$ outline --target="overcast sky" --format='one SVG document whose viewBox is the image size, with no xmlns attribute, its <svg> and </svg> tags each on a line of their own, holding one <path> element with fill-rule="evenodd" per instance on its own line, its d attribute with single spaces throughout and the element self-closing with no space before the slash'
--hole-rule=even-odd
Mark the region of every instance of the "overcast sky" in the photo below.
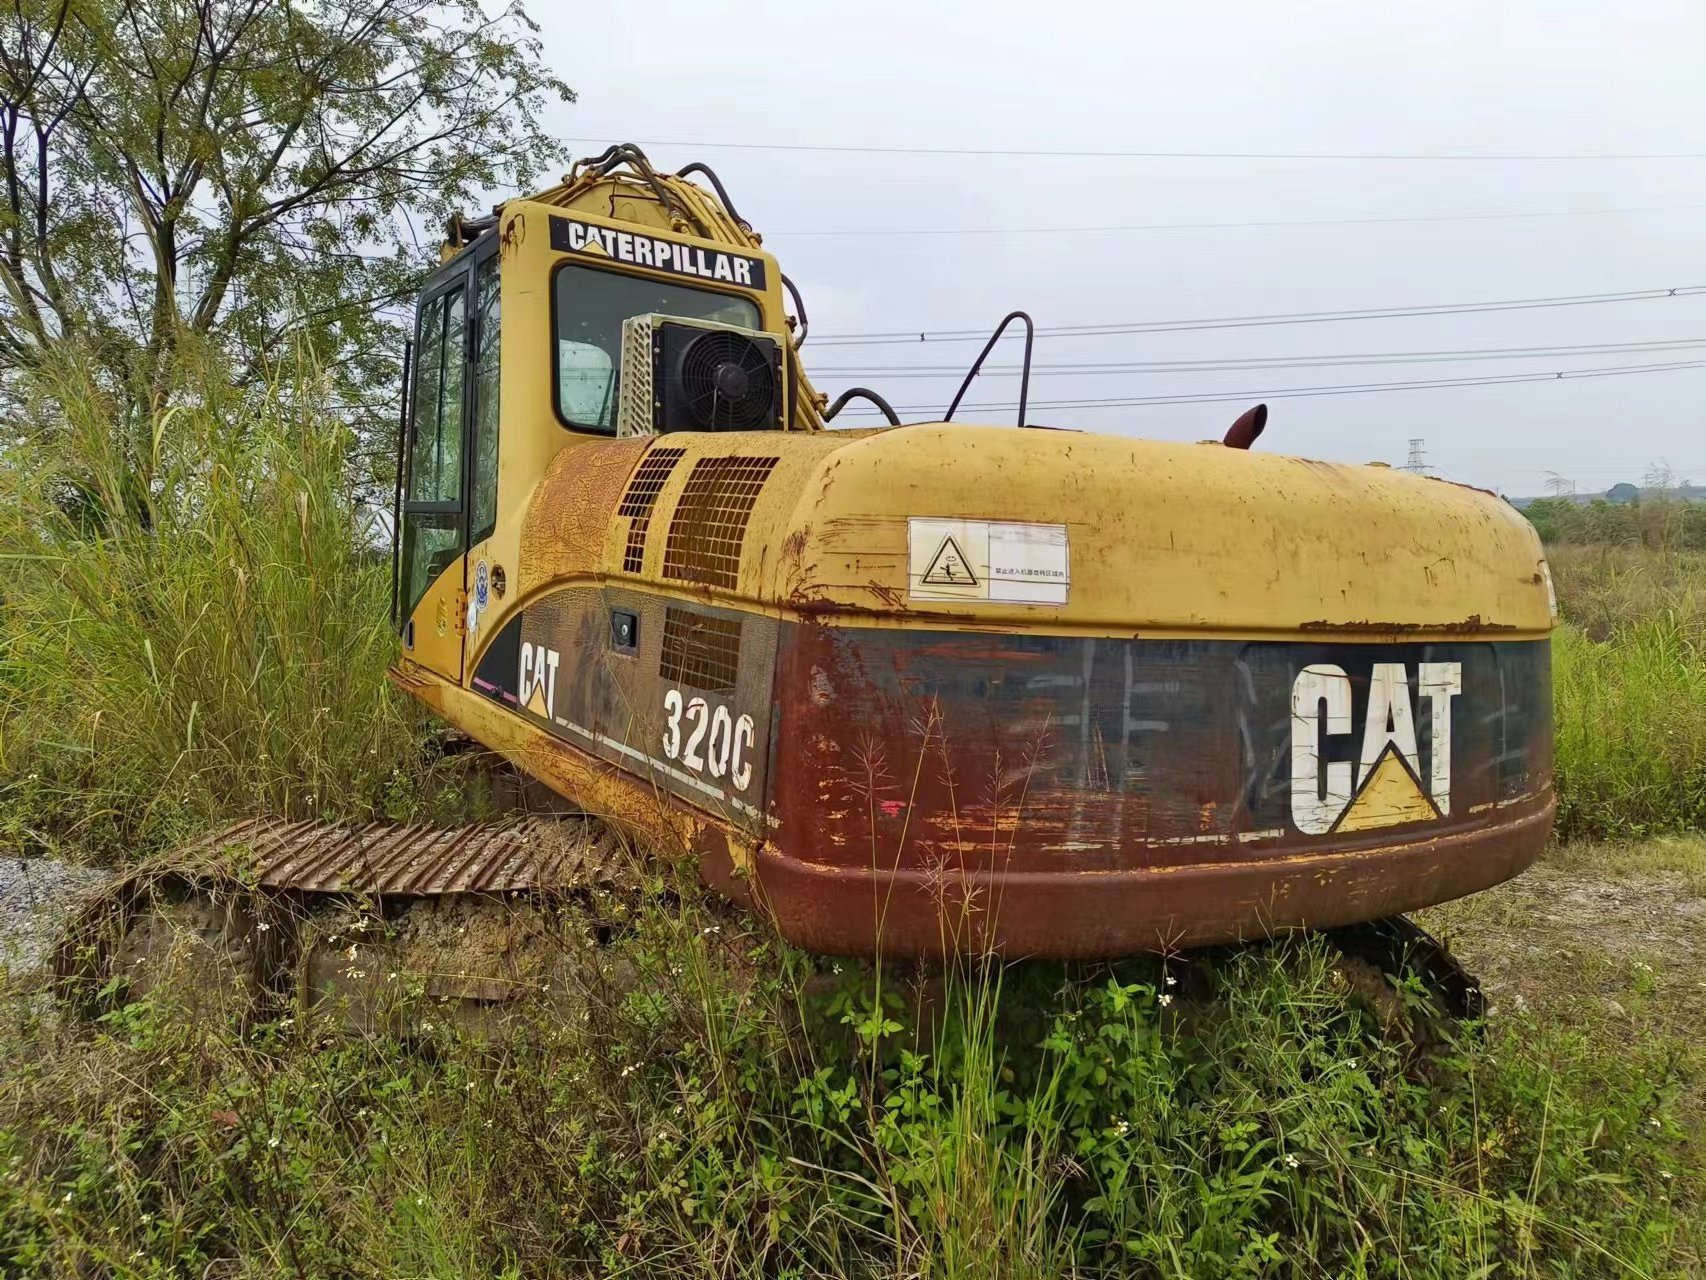
<svg viewBox="0 0 1706 1280">
<path fill-rule="evenodd" d="M 610 139 L 641 141 L 662 169 L 708 161 L 805 295 L 814 335 L 992 327 L 1008 309 L 1027 309 L 1043 327 L 1520 299 L 1706 285 L 1706 5 L 1697 0 L 1439 0 L 1386 6 L 1340 0 L 1307 3 L 813 3 L 719 6 L 696 0 L 585 0 L 535 7 L 550 61 L 580 95 L 546 123 L 584 154 Z M 1441 317 L 1039 340 L 1033 401 L 1252 391 L 1706 360 L 1706 294 L 1684 298 Z M 1416 436 L 1439 474 L 1522 495 L 1542 492 L 1552 471 L 1590 492 L 1640 475 L 1656 460 L 1706 484 L 1706 368 L 1616 377 L 1277 399 L 1261 447 L 1323 458 L 1401 463 Z M 813 348 L 806 363 L 821 391 L 870 384 L 915 418 L 940 417 L 958 377 L 900 377 L 875 370 L 969 365 L 977 343 Z M 1669 351 L 1298 369 L 1048 374 L 1047 366 L 1083 362 L 1186 361 L 1623 343 L 1698 339 L 1702 346 Z M 1701 153 L 1702 159 L 1436 161 L 935 156 L 691 148 L 690 142 L 860 147 L 1427 154 Z M 1034 422 L 1169 439 L 1218 437 L 1241 402 L 1032 410 Z M 1090 232 L 1013 230 L 1511 214 L 1545 216 L 1446 221 Z M 1016 377 L 983 378 L 969 401 L 1012 402 Z M 958 416 L 1012 422 L 1008 408 Z M 990 361 L 1017 364 L 1016 342 Z"/>
</svg>

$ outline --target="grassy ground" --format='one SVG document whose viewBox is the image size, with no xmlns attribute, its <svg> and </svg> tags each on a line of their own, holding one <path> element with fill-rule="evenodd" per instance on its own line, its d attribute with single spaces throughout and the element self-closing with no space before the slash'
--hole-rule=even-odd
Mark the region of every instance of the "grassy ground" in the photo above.
<svg viewBox="0 0 1706 1280">
<path fill-rule="evenodd" d="M 1483 1031 L 1425 1053 L 1363 1003 L 1340 958 L 1317 943 L 1228 958 L 952 974 L 930 981 L 797 955 L 681 878 L 598 947 L 575 916 L 547 921 L 554 974 L 498 1041 L 470 1034 L 404 970 L 375 1024 L 354 1035 L 287 1001 L 254 1020 L 109 991 L 96 1021 L 61 1017 L 28 982 L 8 989 L 0 1030 L 0 1273 L 48 1276 L 704 1276 L 731 1277 L 1706 1276 L 1700 972 L 1703 798 L 1702 564 L 1564 549 L 1554 557 L 1568 625 L 1558 645 L 1559 784 L 1568 844 L 1518 883 L 1430 915 L 1488 980 L 1498 1012 Z M 355 506 L 341 488 L 350 442 L 324 423 L 305 384 L 258 403 L 205 402 L 160 422 L 147 460 L 109 448 L 97 397 L 75 398 L 64 448 L 0 458 L 0 829 L 16 848 L 130 856 L 242 811 L 413 815 L 427 796 L 447 819 L 470 811 L 432 752 L 431 729 L 386 690 L 385 576 L 360 554 Z M 389 974 L 384 925 L 341 934 L 348 970 Z"/>
<path fill-rule="evenodd" d="M 469 1034 L 405 975 L 373 1030 L 354 1035 L 290 1005 L 251 1025 L 150 998 L 112 1008 L 90 1029 L 13 998 L 0 1040 L 0 1270 L 37 1275 L 850 1277 L 1611 1276 L 1701 1275 L 1702 1175 L 1688 1031 L 1657 1016 L 1670 988 L 1633 967 L 1598 981 L 1624 1005 L 1562 999 L 1555 1009 L 1499 978 L 1500 1013 L 1483 1032 L 1423 1053 L 1363 1005 L 1336 955 L 1318 943 L 1222 958 L 950 974 L 915 991 L 909 974 L 815 960 L 776 948 L 760 927 L 681 884 L 679 905 L 641 909 L 614 942 L 573 956 L 498 1042 Z M 1508 924 L 1491 904 L 1451 923 L 1470 957 L 1493 958 Z M 351 967 L 386 965 L 383 931 L 343 925 Z"/>
<path fill-rule="evenodd" d="M 1481 977 L 1501 1022 L 1542 1028 L 1582 1059 L 1612 1060 L 1644 1050 L 1676 1072 L 1677 1175 L 1664 1190 L 1681 1209 L 1684 1243 L 1666 1274 L 1706 1276 L 1706 1042 L 1699 1033 L 1706 1016 L 1706 838 L 1666 837 L 1635 843 L 1580 843 L 1554 848 L 1537 868 L 1508 885 L 1423 913 L 1423 917 Z"/>
</svg>

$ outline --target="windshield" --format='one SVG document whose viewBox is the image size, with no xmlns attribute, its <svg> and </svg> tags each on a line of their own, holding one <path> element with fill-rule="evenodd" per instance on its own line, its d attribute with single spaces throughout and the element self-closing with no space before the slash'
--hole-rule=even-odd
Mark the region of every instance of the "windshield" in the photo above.
<svg viewBox="0 0 1706 1280">
<path fill-rule="evenodd" d="M 574 265 L 559 267 L 554 278 L 557 401 L 564 422 L 581 429 L 609 432 L 614 430 L 623 320 L 650 313 L 713 321 L 755 329 L 761 327 L 758 307 L 748 298 Z"/>
</svg>

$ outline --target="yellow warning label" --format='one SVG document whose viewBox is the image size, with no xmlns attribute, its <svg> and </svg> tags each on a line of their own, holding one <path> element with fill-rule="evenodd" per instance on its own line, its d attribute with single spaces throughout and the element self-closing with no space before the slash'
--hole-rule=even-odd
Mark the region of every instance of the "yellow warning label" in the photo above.
<svg viewBox="0 0 1706 1280">
<path fill-rule="evenodd" d="M 908 518 L 908 595 L 916 600 L 1003 602 L 1065 606 L 1069 590 L 1069 557 L 1067 528 L 1061 525 L 923 517 Z"/>
<path fill-rule="evenodd" d="M 970 567 L 970 562 L 952 534 L 945 536 L 919 580 L 923 583 L 934 586 L 955 587 L 974 587 L 978 585 L 978 577 Z"/>
<path fill-rule="evenodd" d="M 1419 781 L 1395 745 L 1390 743 L 1333 829 L 1337 832 L 1353 832 L 1439 819 L 1439 811 L 1423 790 Z"/>
</svg>

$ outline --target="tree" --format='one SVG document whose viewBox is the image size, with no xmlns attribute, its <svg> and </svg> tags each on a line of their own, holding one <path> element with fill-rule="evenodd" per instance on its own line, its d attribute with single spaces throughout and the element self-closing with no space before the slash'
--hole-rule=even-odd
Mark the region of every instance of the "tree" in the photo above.
<svg viewBox="0 0 1706 1280">
<path fill-rule="evenodd" d="M 474 0 L 13 0 L 0 22 L 0 380 L 5 388 L 71 349 L 97 365 L 143 424 L 158 416 L 181 361 L 217 360 L 239 386 L 263 380 L 280 357 L 305 347 L 316 353 L 343 404 L 366 408 L 393 374 L 400 333 L 393 308 L 412 291 L 450 214 L 497 188 L 528 186 L 566 158 L 538 124 L 544 106 L 574 96 L 543 64 L 536 28 L 518 2 L 489 17 Z"/>
</svg>

